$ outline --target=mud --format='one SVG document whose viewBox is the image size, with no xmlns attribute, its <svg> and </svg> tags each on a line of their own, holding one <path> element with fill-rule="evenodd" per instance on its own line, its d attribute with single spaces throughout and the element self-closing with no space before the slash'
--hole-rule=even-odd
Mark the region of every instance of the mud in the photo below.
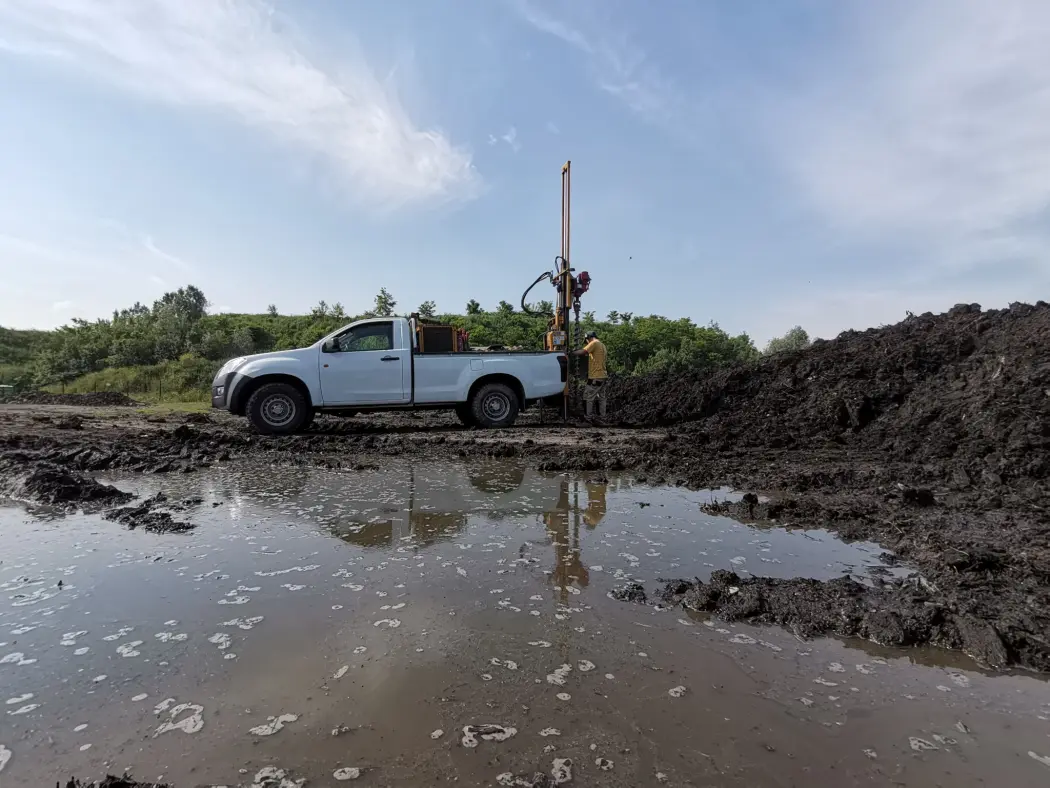
<svg viewBox="0 0 1050 788">
<path fill-rule="evenodd" d="M 19 501 L 71 510 L 79 509 L 95 510 L 129 501 L 133 496 L 110 485 L 103 484 L 76 471 L 67 470 L 55 464 L 44 462 L 32 462 L 28 456 L 19 452 L 0 458 L 0 493 Z"/>
<path fill-rule="evenodd" d="M 136 778 L 179 786 L 418 785 L 772 786 L 777 785 L 1038 785 L 1045 779 L 1050 688 L 1039 677 L 985 674 L 957 650 L 873 646 L 858 640 L 799 639 L 773 621 L 761 627 L 678 606 L 625 604 L 608 597 L 628 581 L 656 590 L 659 577 L 702 577 L 732 565 L 742 587 L 758 576 L 835 582 L 845 573 L 872 587 L 899 571 L 872 545 L 844 544 L 823 532 L 743 524 L 701 511 L 701 505 L 729 493 L 637 484 L 621 472 L 547 474 L 519 460 L 374 456 L 369 470 L 330 470 L 257 452 L 205 472 L 168 474 L 103 473 L 102 480 L 198 527 L 177 537 L 128 531 L 96 514 L 72 513 L 59 521 L 0 503 L 0 750 L 5 785 L 52 785 L 71 774 L 87 780 L 126 770 Z M 554 446 L 562 435 L 535 431 L 529 439 Z"/>
<path fill-rule="evenodd" d="M 171 788 L 167 783 L 139 782 L 126 774 L 120 777 L 108 775 L 101 781 L 84 781 L 77 779 L 72 779 L 65 783 L 64 787 L 60 786 L 56 788 Z"/>
<path fill-rule="evenodd" d="M 205 416 L 144 417 L 129 410 L 32 405 L 0 407 L 0 479 L 7 490 L 31 467 L 45 474 L 81 472 L 195 473 L 231 460 L 260 460 L 279 466 L 361 470 L 382 466 L 391 458 L 490 460 L 506 457 L 547 472 L 629 473 L 636 481 L 701 488 L 729 487 L 751 494 L 736 502 L 715 504 L 709 511 L 750 523 L 826 529 L 846 539 L 877 542 L 923 578 L 920 586 L 879 589 L 876 601 L 901 621 L 918 622 L 916 604 L 938 610 L 944 625 L 909 625 L 902 636 L 857 623 L 857 632 L 873 638 L 967 648 L 988 662 L 1050 671 L 1050 530 L 1045 505 L 1050 455 L 1050 305 L 1040 304 L 986 312 L 965 304 L 944 315 L 913 316 L 895 326 L 843 334 L 838 339 L 706 377 L 656 377 L 612 382 L 609 395 L 618 426 L 563 425 L 530 410 L 514 430 L 466 430 L 444 413 L 407 414 L 337 419 L 319 418 L 310 432 L 284 439 L 253 435 L 243 420 L 218 412 Z M 849 619 L 862 597 L 877 592 L 850 588 L 850 594 L 831 589 L 811 610 L 767 611 L 760 616 L 805 631 L 825 631 L 828 605 Z M 48 497 L 91 504 L 100 491 L 73 475 Z M 81 429 L 60 429 L 55 421 L 80 415 Z"/>
<path fill-rule="evenodd" d="M 712 613 L 721 620 L 781 625 L 804 639 L 831 634 L 847 637 L 859 637 L 886 646 L 903 647 L 926 644 L 962 650 L 986 666 L 1000 668 L 1008 664 L 1007 650 L 994 627 L 974 617 L 957 615 L 940 603 L 920 583 L 911 581 L 883 582 L 873 587 L 846 577 L 823 581 L 802 578 L 784 579 L 757 577 L 743 579 L 730 570 L 715 570 L 708 582 L 677 580 L 667 582 L 657 595 L 663 602 L 696 611 Z M 638 589 L 632 589 L 633 601 L 638 601 Z"/>
<path fill-rule="evenodd" d="M 146 531 L 159 534 L 170 533 L 184 533 L 192 530 L 197 526 L 191 523 L 175 520 L 172 514 L 161 507 L 185 511 L 193 504 L 169 504 L 162 492 L 134 506 L 110 509 L 102 513 L 105 519 L 121 523 L 130 529 L 141 528 Z"/>
</svg>

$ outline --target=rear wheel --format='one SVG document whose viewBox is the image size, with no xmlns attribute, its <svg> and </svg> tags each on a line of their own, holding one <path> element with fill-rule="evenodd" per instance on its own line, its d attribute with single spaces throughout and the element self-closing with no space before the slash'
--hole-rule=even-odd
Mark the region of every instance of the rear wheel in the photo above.
<svg viewBox="0 0 1050 788">
<path fill-rule="evenodd" d="M 480 388 L 475 394 L 470 403 L 471 412 L 478 426 L 485 428 L 499 428 L 511 426 L 516 419 L 519 409 L 519 403 L 516 393 L 507 385 L 500 383 L 490 383 Z"/>
<path fill-rule="evenodd" d="M 312 411 L 301 392 L 293 386 L 285 383 L 270 383 L 262 386 L 253 393 L 249 399 L 246 410 L 249 421 L 259 433 L 277 435 L 290 434 L 298 431 L 312 420 Z"/>
</svg>

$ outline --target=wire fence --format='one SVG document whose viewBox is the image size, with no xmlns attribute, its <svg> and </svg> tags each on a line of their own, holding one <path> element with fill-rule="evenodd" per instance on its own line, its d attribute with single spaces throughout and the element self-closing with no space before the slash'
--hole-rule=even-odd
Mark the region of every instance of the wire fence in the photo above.
<svg viewBox="0 0 1050 788">
<path fill-rule="evenodd" d="M 96 394 L 106 392 L 122 393 L 132 399 L 151 402 L 164 401 L 206 401 L 210 395 L 206 385 L 192 384 L 167 379 L 163 376 L 141 373 L 120 381 L 84 380 L 56 383 L 51 385 L 39 386 L 17 378 L 6 379 L 0 374 L 0 401 L 15 399 L 37 391 L 49 394 Z"/>
</svg>

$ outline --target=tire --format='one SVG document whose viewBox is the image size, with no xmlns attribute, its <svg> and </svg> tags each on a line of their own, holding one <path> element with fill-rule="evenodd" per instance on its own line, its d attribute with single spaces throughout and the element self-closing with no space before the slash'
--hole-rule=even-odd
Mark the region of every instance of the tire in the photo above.
<svg viewBox="0 0 1050 788">
<path fill-rule="evenodd" d="M 249 398 L 246 410 L 249 421 L 259 434 L 272 435 L 285 435 L 297 432 L 312 420 L 312 411 L 301 392 L 293 386 L 285 383 L 269 383 L 258 388 Z"/>
<path fill-rule="evenodd" d="M 462 424 L 468 428 L 477 426 L 477 424 L 471 406 L 467 404 L 456 406 L 455 411 L 456 415 Z"/>
<path fill-rule="evenodd" d="M 470 403 L 471 412 L 478 426 L 490 429 L 508 427 L 512 425 L 516 419 L 519 409 L 518 395 L 507 385 L 500 383 L 490 383 L 480 388 L 475 394 Z"/>
</svg>

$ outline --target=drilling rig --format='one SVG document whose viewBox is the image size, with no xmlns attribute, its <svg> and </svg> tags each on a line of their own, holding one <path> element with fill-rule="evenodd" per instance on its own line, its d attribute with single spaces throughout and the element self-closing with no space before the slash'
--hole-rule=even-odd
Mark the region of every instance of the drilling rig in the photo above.
<svg viewBox="0 0 1050 788">
<path fill-rule="evenodd" d="M 554 313 L 548 323 L 548 329 L 544 336 L 544 347 L 545 351 L 569 353 L 580 347 L 580 297 L 589 290 L 591 276 L 584 270 L 576 276 L 570 262 L 571 222 L 571 161 L 567 161 L 562 168 L 561 221 L 561 252 L 555 259 L 555 269 L 542 273 L 522 294 L 521 305 L 523 313 L 532 314 L 525 301 L 529 293 L 540 281 L 549 280 L 556 290 Z M 568 419 L 574 367 L 569 358 L 562 408 L 564 418 Z"/>
</svg>

